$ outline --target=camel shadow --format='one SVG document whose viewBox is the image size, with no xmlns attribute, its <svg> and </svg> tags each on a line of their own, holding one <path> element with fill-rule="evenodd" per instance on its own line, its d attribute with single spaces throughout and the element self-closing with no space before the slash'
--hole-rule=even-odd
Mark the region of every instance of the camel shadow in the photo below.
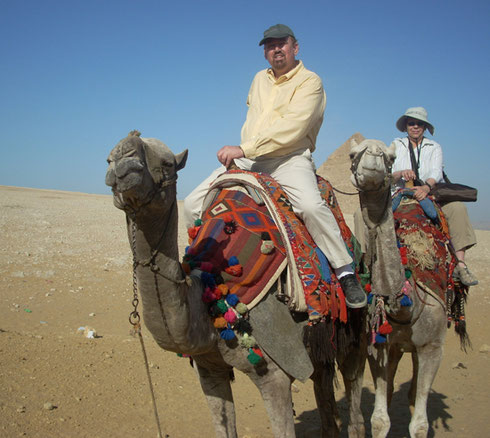
<svg viewBox="0 0 490 438">
<path fill-rule="evenodd" d="M 406 382 L 401 385 L 399 390 L 395 392 L 389 409 L 391 424 L 390 433 L 386 436 L 389 438 L 409 438 L 409 425 L 411 416 L 408 404 L 408 393 L 410 382 Z M 432 389 L 429 394 L 427 403 L 429 426 L 428 438 L 434 438 L 437 430 L 441 429 L 447 432 L 452 430 L 448 421 L 453 417 L 449 412 L 449 407 L 446 403 L 447 396 Z M 321 421 L 317 410 L 310 410 L 302 413 L 296 418 L 297 422 L 295 427 L 297 438 L 313 438 L 321 435 Z M 375 394 L 367 388 L 363 388 L 361 399 L 361 408 L 364 420 L 366 431 L 366 438 L 371 438 L 370 422 L 370 418 L 373 412 L 375 399 Z M 348 438 L 347 428 L 348 420 L 348 403 L 345 396 L 337 402 L 340 418 L 342 423 L 340 437 L 343 438 Z"/>
</svg>

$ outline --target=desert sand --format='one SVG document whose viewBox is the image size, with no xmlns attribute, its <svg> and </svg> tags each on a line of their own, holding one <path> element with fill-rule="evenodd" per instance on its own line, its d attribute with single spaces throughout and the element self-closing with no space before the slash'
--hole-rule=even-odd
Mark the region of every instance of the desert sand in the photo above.
<svg viewBox="0 0 490 438">
<path fill-rule="evenodd" d="M 129 313 L 132 309 L 132 281 L 130 249 L 127 239 L 124 214 L 114 207 L 110 196 L 0 186 L 0 227 L 2 244 L 0 254 L 1 308 L 0 329 L 0 437 L 157 437 L 157 432 L 139 340 L 130 335 Z M 430 437 L 488 436 L 487 414 L 490 407 L 489 350 L 490 338 L 486 316 L 490 309 L 490 252 L 490 231 L 477 231 L 478 246 L 468 253 L 468 263 L 479 278 L 481 285 L 471 288 L 467 310 L 468 330 L 474 347 L 465 354 L 460 348 L 458 339 L 452 329 L 448 330 L 444 358 L 429 398 Z M 163 433 L 171 437 L 213 437 L 213 429 L 207 407 L 196 377 L 187 360 L 159 349 L 145 329 L 144 335 Z M 239 438 L 271 438 L 269 423 L 258 391 L 246 377 L 238 372 L 233 387 L 236 403 Z M 294 397 L 297 437 L 318 437 L 321 431 L 311 382 L 295 384 Z M 394 399 L 391 407 L 392 427 L 389 437 L 407 437 L 410 414 L 406 401 L 411 365 L 408 355 L 402 360 L 397 378 Z M 367 429 L 374 402 L 374 390 L 370 374 L 366 371 L 363 407 Z M 346 422 L 346 401 L 341 382 L 337 392 L 342 420 Z M 180 229 L 181 250 L 185 243 L 185 229 Z M 85 337 L 90 330 L 96 331 L 96 338 Z M 341 436 L 348 436 L 344 425 Z"/>
</svg>

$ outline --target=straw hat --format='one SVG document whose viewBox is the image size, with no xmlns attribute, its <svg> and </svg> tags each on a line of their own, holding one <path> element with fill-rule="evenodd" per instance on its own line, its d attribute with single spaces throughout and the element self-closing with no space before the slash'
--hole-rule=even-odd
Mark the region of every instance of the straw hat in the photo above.
<svg viewBox="0 0 490 438">
<path fill-rule="evenodd" d="M 396 123 L 396 127 L 402 132 L 406 132 L 406 119 L 411 118 L 422 121 L 426 124 L 427 128 L 431 135 L 434 135 L 434 127 L 428 120 L 428 115 L 426 110 L 422 107 L 411 107 L 406 110 L 405 114 L 400 117 Z"/>
</svg>

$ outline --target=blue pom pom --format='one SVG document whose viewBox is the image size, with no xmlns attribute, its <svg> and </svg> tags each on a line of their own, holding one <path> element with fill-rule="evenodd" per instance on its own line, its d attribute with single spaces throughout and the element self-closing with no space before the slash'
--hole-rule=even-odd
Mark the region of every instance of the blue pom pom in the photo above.
<svg viewBox="0 0 490 438">
<path fill-rule="evenodd" d="M 400 302 L 402 306 L 410 306 L 412 305 L 412 301 L 411 298 L 406 295 L 404 295 Z"/>
<path fill-rule="evenodd" d="M 367 301 L 369 305 L 370 304 L 372 303 L 373 295 L 372 293 L 369 293 L 367 297 Z"/>
<path fill-rule="evenodd" d="M 210 287 L 212 288 L 216 286 L 216 282 L 213 274 L 206 272 L 203 271 L 201 274 L 201 279 L 205 287 Z"/>
<path fill-rule="evenodd" d="M 185 253 L 186 255 L 188 251 L 190 247 L 190 246 L 186 246 L 185 249 Z"/>
<path fill-rule="evenodd" d="M 384 343 L 386 343 L 386 337 L 384 335 L 377 333 L 375 338 L 375 342 L 379 344 Z"/>
<path fill-rule="evenodd" d="M 238 305 L 239 300 L 236 294 L 227 294 L 225 300 L 226 298 L 226 302 L 231 306 L 235 306 L 237 303 Z"/>
<path fill-rule="evenodd" d="M 233 330 L 227 328 L 227 329 L 222 330 L 220 333 L 221 338 L 225 340 L 230 340 L 234 338 L 235 336 L 235 332 L 234 334 Z"/>
<path fill-rule="evenodd" d="M 239 264 L 238 258 L 236 256 L 232 256 L 228 261 L 228 265 L 231 266 L 233 266 Z"/>
</svg>

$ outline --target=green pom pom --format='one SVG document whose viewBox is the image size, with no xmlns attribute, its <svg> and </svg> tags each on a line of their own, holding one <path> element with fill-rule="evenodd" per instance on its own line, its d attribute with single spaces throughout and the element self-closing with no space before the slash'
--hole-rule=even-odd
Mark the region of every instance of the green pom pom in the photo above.
<svg viewBox="0 0 490 438">
<path fill-rule="evenodd" d="M 221 299 L 216 302 L 216 304 L 218 309 L 223 315 L 228 310 L 228 306 L 227 305 L 223 299 Z"/>
<path fill-rule="evenodd" d="M 239 342 L 240 345 L 245 348 L 251 348 L 255 346 L 256 345 L 256 341 L 254 337 L 249 335 L 245 333 L 244 335 L 240 337 Z"/>
<path fill-rule="evenodd" d="M 202 220 L 200 219 L 196 219 L 194 222 L 194 226 L 201 226 L 202 224 Z"/>
<path fill-rule="evenodd" d="M 248 306 L 247 308 L 246 304 L 240 302 L 240 303 L 237 304 L 235 308 L 238 313 L 243 315 L 243 314 L 247 313 L 248 309 Z"/>
<path fill-rule="evenodd" d="M 262 360 L 261 356 L 260 356 L 253 352 L 251 352 L 247 357 L 247 358 L 251 364 L 256 365 Z"/>
<path fill-rule="evenodd" d="M 407 269 L 405 271 L 405 275 L 406 279 L 410 279 L 412 275 L 412 274 L 411 270 Z"/>
</svg>

